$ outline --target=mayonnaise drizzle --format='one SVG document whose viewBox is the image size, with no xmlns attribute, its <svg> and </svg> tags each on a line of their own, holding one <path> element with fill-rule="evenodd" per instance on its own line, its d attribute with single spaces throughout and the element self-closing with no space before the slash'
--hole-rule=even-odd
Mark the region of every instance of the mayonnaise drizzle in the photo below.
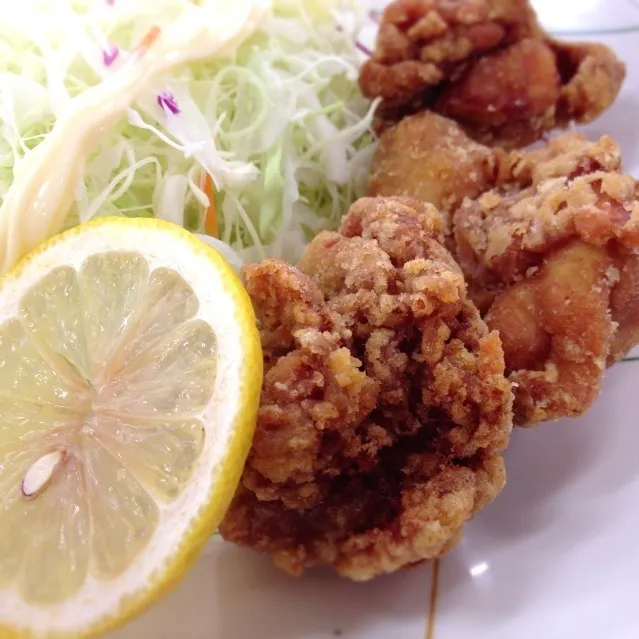
<svg viewBox="0 0 639 639">
<path fill-rule="evenodd" d="M 71 100 L 68 107 L 58 118 L 51 132 L 26 158 L 17 168 L 17 173 L 0 209 L 0 274 L 12 267 L 24 254 L 55 233 L 59 232 L 75 199 L 75 193 L 86 160 L 97 143 L 125 114 L 127 110 L 147 88 L 150 80 L 181 65 L 209 58 L 228 56 L 253 33 L 270 12 L 273 0 L 204 0 L 200 6 L 190 5 L 176 21 L 162 31 L 158 38 L 144 54 L 134 55 L 101 82 Z"/>
</svg>

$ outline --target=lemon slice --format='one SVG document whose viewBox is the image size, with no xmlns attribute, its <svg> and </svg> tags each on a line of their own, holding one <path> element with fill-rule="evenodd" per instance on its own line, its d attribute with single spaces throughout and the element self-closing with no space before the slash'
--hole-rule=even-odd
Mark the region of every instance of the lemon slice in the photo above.
<svg viewBox="0 0 639 639">
<path fill-rule="evenodd" d="M 40 247 L 0 280 L 0 637 L 82 637 L 118 626 L 156 599 L 185 571 L 221 520 L 236 487 L 250 444 L 258 405 L 262 371 L 259 336 L 249 298 L 233 272 L 217 253 L 177 226 L 155 220 L 105 218 L 71 230 Z"/>
</svg>

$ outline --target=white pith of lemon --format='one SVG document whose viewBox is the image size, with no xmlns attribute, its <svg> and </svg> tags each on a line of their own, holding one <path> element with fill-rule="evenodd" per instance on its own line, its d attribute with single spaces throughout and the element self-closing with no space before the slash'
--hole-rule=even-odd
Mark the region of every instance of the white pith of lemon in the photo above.
<svg viewBox="0 0 639 639">
<path fill-rule="evenodd" d="M 156 220 L 104 218 L 59 235 L 35 250 L 0 280 L 0 637 L 80 637 L 116 627 L 154 601 L 182 575 L 220 522 L 236 488 L 251 441 L 259 399 L 262 371 L 260 342 L 250 301 L 239 280 L 219 254 L 179 227 Z"/>
</svg>

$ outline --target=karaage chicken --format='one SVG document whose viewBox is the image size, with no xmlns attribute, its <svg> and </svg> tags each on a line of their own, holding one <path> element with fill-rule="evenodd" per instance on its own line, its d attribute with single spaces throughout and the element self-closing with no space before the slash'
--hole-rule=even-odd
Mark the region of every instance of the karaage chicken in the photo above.
<svg viewBox="0 0 639 639">
<path fill-rule="evenodd" d="M 377 114 L 379 131 L 407 116 L 427 108 L 458 121 L 473 138 L 485 144 L 507 147 L 522 147 L 537 140 L 553 128 L 565 127 L 572 122 L 588 123 L 605 111 L 616 99 L 625 76 L 625 67 L 607 46 L 591 43 L 565 43 L 552 38 L 542 30 L 528 0 L 395 0 L 384 11 L 373 56 L 360 70 L 360 87 L 366 97 L 383 99 Z"/>
<path fill-rule="evenodd" d="M 372 163 L 367 193 L 371 196 L 402 196 L 413 197 L 432 204 L 443 213 L 455 210 L 466 197 L 474 198 L 493 187 L 507 154 L 500 149 L 493 149 L 470 140 L 456 122 L 427 111 L 406 118 L 382 134 Z"/>
<path fill-rule="evenodd" d="M 255 438 L 239 489 L 220 529 L 223 538 L 273 555 L 276 565 L 295 575 L 317 564 L 330 564 L 343 575 L 359 581 L 443 554 L 459 540 L 465 522 L 499 493 L 506 478 L 500 451 L 507 445 L 512 421 L 512 391 L 504 372 L 503 352 L 497 332 L 490 332 L 467 296 L 462 272 L 441 243 L 440 217 L 433 206 L 401 198 L 365 198 L 356 203 L 344 219 L 339 233 L 323 232 L 310 244 L 297 269 L 275 259 L 245 267 L 244 280 L 260 321 L 266 371 Z"/>
<path fill-rule="evenodd" d="M 584 413 L 598 394 L 604 369 L 625 355 L 639 340 L 639 187 L 633 177 L 621 173 L 620 149 L 609 136 L 592 143 L 577 133 L 553 137 L 544 147 L 530 151 L 506 151 L 482 146 L 467 137 L 457 124 L 428 111 L 408 118 L 384 134 L 374 162 L 369 192 L 376 195 L 413 195 L 440 207 L 449 215 L 450 235 L 448 242 L 468 282 L 470 294 L 490 328 L 500 331 L 508 376 L 515 386 L 515 422 L 523 425 Z"/>
</svg>

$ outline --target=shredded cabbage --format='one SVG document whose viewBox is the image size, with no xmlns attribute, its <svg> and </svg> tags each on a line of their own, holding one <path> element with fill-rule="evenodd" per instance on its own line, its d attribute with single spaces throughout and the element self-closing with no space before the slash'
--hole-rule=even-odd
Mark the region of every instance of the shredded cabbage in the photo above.
<svg viewBox="0 0 639 639">
<path fill-rule="evenodd" d="M 87 162 L 66 226 L 74 225 L 102 215 L 155 216 L 174 222 L 196 233 L 217 247 L 236 268 L 245 260 L 276 256 L 295 261 L 310 238 L 322 228 L 334 227 L 350 203 L 363 193 L 374 140 L 371 128 L 373 106 L 360 96 L 356 82 L 361 57 L 354 38 L 360 23 L 355 0 L 274 0 L 273 16 L 228 59 L 191 64 L 151 86 L 114 131 L 101 140 Z M 126 56 L 152 26 L 169 24 L 192 3 L 188 0 L 25 0 L 0 20 L 0 199 L 4 197 L 25 156 L 43 140 L 70 99 L 95 84 Z M 204 213 L 211 203 L 201 181 L 205 170 L 212 178 L 219 238 L 205 237 Z"/>
</svg>

